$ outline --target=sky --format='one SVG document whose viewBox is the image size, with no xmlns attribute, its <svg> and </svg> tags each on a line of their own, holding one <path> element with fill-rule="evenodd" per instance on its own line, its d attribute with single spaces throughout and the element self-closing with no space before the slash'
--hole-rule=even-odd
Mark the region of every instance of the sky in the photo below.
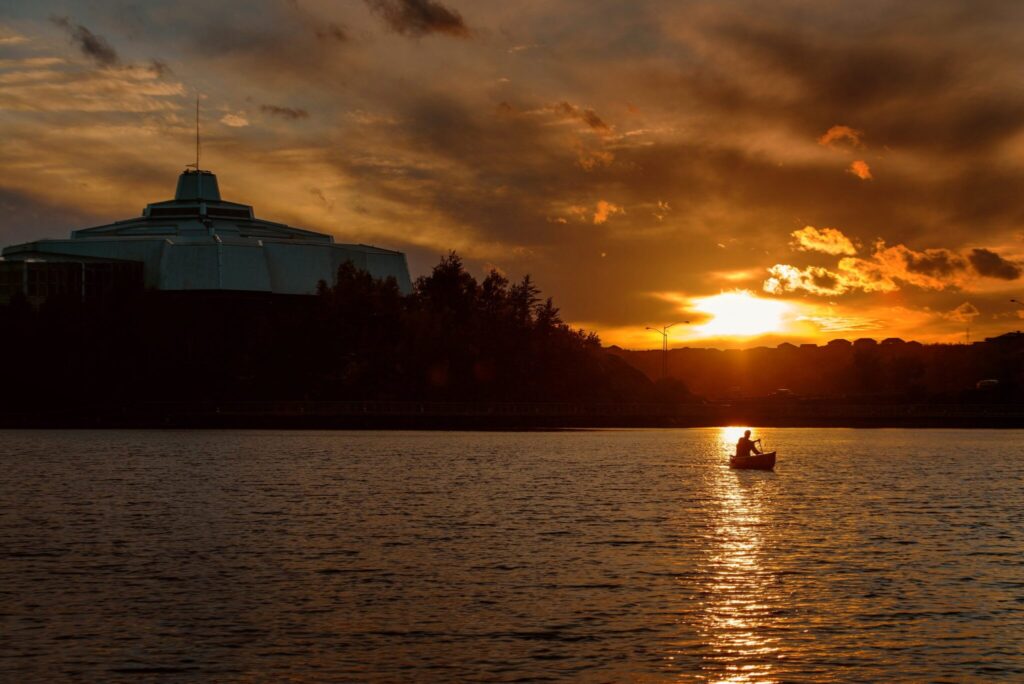
<svg viewBox="0 0 1024 684">
<path fill-rule="evenodd" d="M 256 216 L 407 252 L 414 279 L 455 249 L 478 277 L 494 268 L 516 280 L 529 273 L 572 324 L 597 331 L 606 344 L 660 349 L 660 335 L 645 329 L 672 323 L 670 346 L 742 347 L 868 337 L 959 343 L 1022 328 L 1024 278 L 1024 4 L 1015 0 L 840 1 L 462 0 L 0 1 L 0 245 L 69 234 L 70 230 L 139 215 L 145 203 L 171 198 L 177 174 L 194 160 L 195 100 L 201 98 L 202 167 L 216 172 L 224 199 L 255 205 Z"/>
</svg>

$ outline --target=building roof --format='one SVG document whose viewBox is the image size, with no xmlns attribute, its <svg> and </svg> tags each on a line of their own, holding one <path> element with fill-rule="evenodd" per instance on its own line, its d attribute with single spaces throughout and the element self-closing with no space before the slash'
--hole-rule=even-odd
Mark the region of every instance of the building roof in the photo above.
<svg viewBox="0 0 1024 684">
<path fill-rule="evenodd" d="M 256 218 L 252 206 L 222 200 L 216 175 L 209 171 L 197 171 L 187 170 L 179 176 L 175 199 L 151 203 L 143 209 L 141 217 L 119 221 L 109 224 L 73 231 L 71 239 L 84 239 L 115 236 L 129 237 L 138 236 L 161 236 L 198 234 L 271 239 L 295 239 L 331 244 L 335 242 L 331 235 L 296 228 L 283 224 Z"/>
<path fill-rule="evenodd" d="M 133 260 L 145 263 L 145 279 L 148 287 L 166 290 L 238 290 L 298 294 L 313 294 L 319 281 L 333 282 L 338 266 L 348 261 L 378 277 L 394 276 L 403 292 L 412 288 L 404 253 L 363 244 L 336 244 L 333 236 L 256 218 L 252 206 L 222 200 L 216 175 L 206 170 L 188 170 L 179 175 L 174 199 L 147 204 L 139 217 L 73 231 L 69 239 L 36 241 L 4 248 L 4 259 L 89 260 Z"/>
</svg>

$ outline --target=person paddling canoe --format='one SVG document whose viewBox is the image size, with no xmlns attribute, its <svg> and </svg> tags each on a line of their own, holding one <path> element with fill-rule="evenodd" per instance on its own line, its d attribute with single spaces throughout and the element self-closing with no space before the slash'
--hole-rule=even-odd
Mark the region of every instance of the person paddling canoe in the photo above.
<svg viewBox="0 0 1024 684">
<path fill-rule="evenodd" d="M 746 430 L 743 435 L 738 441 L 736 447 L 736 457 L 749 457 L 752 451 L 755 454 L 760 454 L 763 452 L 755 445 L 762 440 L 750 440 L 751 430 Z"/>
</svg>

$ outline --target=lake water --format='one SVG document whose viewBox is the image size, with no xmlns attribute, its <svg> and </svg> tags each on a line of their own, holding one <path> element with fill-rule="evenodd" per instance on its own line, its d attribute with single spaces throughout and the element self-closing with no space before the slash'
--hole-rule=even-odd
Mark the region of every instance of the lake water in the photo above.
<svg viewBox="0 0 1024 684">
<path fill-rule="evenodd" d="M 1018 431 L 772 429 L 761 432 L 780 457 L 775 473 L 730 471 L 723 456 L 737 429 L 696 429 L 538 433 L 236 432 L 0 432 L 0 680 L 165 681 L 506 681 L 523 680 L 768 682 L 781 681 L 1023 681 L 1024 675 L 1024 433 Z"/>
</svg>

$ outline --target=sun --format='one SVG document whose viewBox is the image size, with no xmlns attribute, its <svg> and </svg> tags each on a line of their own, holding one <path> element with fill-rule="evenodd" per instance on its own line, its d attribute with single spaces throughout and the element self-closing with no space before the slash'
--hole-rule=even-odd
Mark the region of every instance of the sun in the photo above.
<svg viewBox="0 0 1024 684">
<path fill-rule="evenodd" d="M 786 328 L 786 316 L 792 313 L 793 306 L 786 302 L 759 298 L 749 291 L 738 290 L 707 297 L 694 298 L 692 306 L 695 310 L 710 315 L 710 320 L 696 327 L 696 331 L 706 337 L 732 336 L 741 337 L 783 332 Z"/>
</svg>

